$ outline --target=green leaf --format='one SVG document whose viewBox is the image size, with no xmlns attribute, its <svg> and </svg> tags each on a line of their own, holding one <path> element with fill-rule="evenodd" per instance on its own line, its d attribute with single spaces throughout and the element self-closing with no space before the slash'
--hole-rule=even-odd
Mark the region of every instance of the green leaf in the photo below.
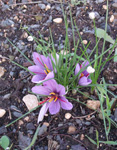
<svg viewBox="0 0 117 150">
<path fill-rule="evenodd" d="M 0 140 L 0 144 L 3 149 L 5 149 L 9 146 L 10 142 L 9 137 L 5 136 L 2 136 Z"/>
<path fill-rule="evenodd" d="M 98 28 L 97 27 L 96 32 L 98 38 L 102 38 L 111 43 L 114 44 L 115 42 L 105 31 L 105 30 Z"/>
<path fill-rule="evenodd" d="M 114 62 L 117 62 L 117 47 L 115 50 L 114 58 Z"/>
<path fill-rule="evenodd" d="M 116 142 L 112 141 L 99 141 L 99 143 L 102 143 L 112 145 L 117 145 L 117 140 Z"/>
<path fill-rule="evenodd" d="M 92 139 L 86 135 L 85 135 L 90 141 L 91 142 L 96 145 L 98 144 Z"/>
</svg>

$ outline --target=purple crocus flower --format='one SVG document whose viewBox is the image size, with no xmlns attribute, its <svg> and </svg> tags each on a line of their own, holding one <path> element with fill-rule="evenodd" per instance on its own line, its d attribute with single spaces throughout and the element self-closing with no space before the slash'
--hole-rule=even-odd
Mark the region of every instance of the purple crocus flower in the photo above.
<svg viewBox="0 0 117 150">
<path fill-rule="evenodd" d="M 32 77 L 32 82 L 37 83 L 41 82 L 41 81 L 45 80 L 46 76 L 52 71 L 53 71 L 53 66 L 51 60 L 54 62 L 54 57 L 53 59 L 52 55 L 50 60 L 49 56 L 47 57 L 44 56 L 39 54 L 36 52 L 34 52 L 33 55 L 33 60 L 35 64 L 35 65 L 28 67 L 28 69 L 32 72 L 36 74 Z"/>
<path fill-rule="evenodd" d="M 79 76 L 79 80 L 78 84 L 82 86 L 84 86 L 89 84 L 93 81 L 90 79 L 88 79 L 89 73 L 88 74 L 87 70 L 84 70 Z M 89 63 L 88 61 L 84 61 L 80 66 L 79 62 L 76 66 L 75 71 L 75 75 L 77 75 L 79 73 L 80 69 L 85 69 L 83 68 L 88 67 Z"/>
<path fill-rule="evenodd" d="M 51 115 L 58 113 L 60 110 L 60 108 L 67 110 L 71 110 L 73 106 L 72 103 L 71 103 L 64 97 L 65 93 L 65 87 L 60 84 L 56 84 L 58 83 L 53 79 L 49 80 L 48 80 L 44 82 L 43 81 L 43 85 L 36 86 L 32 88 L 32 92 L 37 94 L 44 95 L 46 96 L 45 100 L 39 103 L 39 104 L 43 104 L 44 102 L 44 104 L 41 109 L 38 117 L 38 122 L 42 121 L 44 116 L 48 109 L 49 109 L 50 114 L 53 114 Z M 46 79 L 48 78 L 52 78 L 53 77 L 53 73 L 52 71 Z"/>
</svg>

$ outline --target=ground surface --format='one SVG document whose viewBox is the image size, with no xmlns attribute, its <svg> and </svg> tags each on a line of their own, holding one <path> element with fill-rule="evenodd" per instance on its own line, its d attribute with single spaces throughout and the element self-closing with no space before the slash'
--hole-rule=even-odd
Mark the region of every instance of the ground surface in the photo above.
<svg viewBox="0 0 117 150">
<path fill-rule="evenodd" d="M 5 109 L 6 113 L 0 120 L 0 136 L 5 134 L 11 139 L 11 143 L 13 143 L 13 149 L 17 149 L 19 150 L 23 149 L 29 145 L 37 127 L 37 120 L 39 109 L 28 115 L 22 119 L 13 124 L 6 129 L 2 127 L 7 124 L 16 119 L 27 112 L 28 110 L 24 103 L 21 99 L 32 89 L 30 88 L 34 85 L 30 82 L 31 78 L 30 74 L 19 67 L 11 63 L 7 58 L 9 58 L 20 64 L 24 66 L 28 66 L 27 60 L 6 40 L 6 36 L 7 37 L 27 56 L 31 59 L 32 53 L 35 49 L 37 45 L 34 41 L 28 41 L 27 39 L 29 35 L 21 28 L 27 26 L 30 33 L 38 38 L 39 38 L 39 31 L 44 39 L 48 41 L 50 34 L 49 28 L 50 28 L 54 39 L 55 47 L 58 52 L 63 50 L 65 37 L 65 29 L 64 22 L 58 24 L 53 22 L 53 19 L 58 18 L 63 18 L 61 6 L 59 0 L 54 1 L 50 0 L 43 0 L 39 2 L 28 0 L 5 0 L 0 2 L 0 66 L 3 66 L 5 69 L 5 73 L 0 79 L 0 108 Z M 89 141 L 84 135 L 88 135 L 92 139 L 96 140 L 95 131 L 98 130 L 99 134 L 99 139 L 103 141 L 106 140 L 104 128 L 103 124 L 103 120 L 99 118 L 97 113 L 87 116 L 86 115 L 93 113 L 93 111 L 78 103 L 74 102 L 73 101 L 74 109 L 68 112 L 73 116 L 82 118 L 71 118 L 67 120 L 64 115 L 69 111 L 62 111 L 55 116 L 46 115 L 42 124 L 43 125 L 45 124 L 49 127 L 43 126 L 42 131 L 45 130 L 46 131 L 41 133 L 32 149 L 37 150 L 58 150 L 56 149 L 63 150 L 78 150 L 76 149 L 83 150 L 87 149 L 90 150 L 95 150 L 96 146 Z M 92 0 L 88 0 L 86 6 L 82 3 L 76 6 L 71 6 L 71 10 L 74 21 L 75 20 L 83 40 L 87 40 L 87 42 L 91 42 L 87 50 L 88 53 L 90 53 L 95 45 L 95 39 L 94 35 L 93 22 L 89 18 L 89 12 L 94 11 L 97 13 L 96 20 L 96 26 L 100 28 L 104 29 L 105 18 L 106 14 L 106 1 L 98 2 Z M 109 3 L 108 34 L 114 39 L 116 39 L 116 35 L 117 15 L 116 10 L 117 4 L 116 0 L 110 0 Z M 105 77 L 107 83 L 116 84 L 116 63 L 110 61 L 105 67 L 101 74 L 100 81 L 101 77 Z M 65 11 L 66 11 L 68 16 L 67 21 L 70 22 L 70 8 L 67 0 L 64 0 L 62 4 Z M 109 140 L 113 141 L 117 140 L 117 134 L 116 130 L 113 125 L 109 136 Z M 113 150 L 117 149 L 114 146 L 101 144 L 100 146 L 100 150 Z M 74 47 L 73 45 L 71 24 L 68 29 L 71 50 L 72 52 Z M 84 102 L 88 101 L 86 97 L 82 97 L 82 95 L 77 94 L 74 97 Z M 89 95 L 95 99 L 97 99 L 96 94 L 92 94 L 86 90 L 89 94 Z M 111 87 L 110 90 L 115 93 L 116 91 L 116 87 Z M 106 46 L 106 50 L 111 45 L 107 41 Z M 110 19 L 112 15 L 114 15 L 114 19 L 111 23 Z M 102 47 L 102 42 L 100 42 L 99 49 L 103 48 Z M 113 115 L 115 110 L 115 107 L 112 111 L 113 117 L 117 117 Z M 78 39 L 78 35 L 75 33 L 76 39 Z M 73 96 L 70 92 L 69 96 Z M 24 5 L 21 3 L 27 3 Z M 82 116 L 86 116 L 83 119 Z"/>
</svg>

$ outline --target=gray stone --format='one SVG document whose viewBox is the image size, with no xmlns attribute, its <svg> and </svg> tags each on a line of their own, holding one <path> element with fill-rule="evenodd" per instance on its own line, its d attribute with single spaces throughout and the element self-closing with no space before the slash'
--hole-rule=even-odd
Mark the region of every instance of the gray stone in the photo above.
<svg viewBox="0 0 117 150">
<path fill-rule="evenodd" d="M 104 21 L 105 19 L 105 17 L 100 17 L 98 21 L 100 23 Z"/>
<path fill-rule="evenodd" d="M 34 24 L 36 25 L 31 25 L 30 28 L 34 29 L 35 28 L 39 28 L 41 26 L 38 24 Z"/>
<path fill-rule="evenodd" d="M 102 3 L 106 0 L 96 0 L 97 5 L 98 3 Z"/>
<path fill-rule="evenodd" d="M 77 145 L 72 145 L 71 148 L 73 150 L 87 150 L 79 144 Z"/>
<path fill-rule="evenodd" d="M 8 94 L 4 95 L 3 99 L 9 99 L 11 95 L 9 92 Z"/>
<path fill-rule="evenodd" d="M 18 136 L 19 145 L 20 149 L 23 150 L 29 146 L 31 142 L 31 138 L 30 138 L 27 136 L 23 136 L 22 132 L 19 132 L 19 138 Z M 31 148 L 27 149 L 30 150 L 31 150 Z"/>
<path fill-rule="evenodd" d="M 89 132 L 90 134 L 94 133 L 94 127 L 92 127 L 94 126 L 90 127 Z"/>
<path fill-rule="evenodd" d="M 7 128 L 5 126 L 1 126 L 0 129 L 0 134 L 6 133 L 7 132 Z"/>
<path fill-rule="evenodd" d="M 0 25 L 3 27 L 5 27 L 14 26 L 14 22 L 12 20 L 8 19 L 4 20 L 3 20 Z"/>
<path fill-rule="evenodd" d="M 110 33 L 111 31 L 111 29 L 109 25 L 107 23 L 107 33 Z M 100 26 L 101 29 L 105 30 L 105 23 L 102 23 Z"/>
<path fill-rule="evenodd" d="M 38 134 L 39 136 L 43 134 L 47 131 L 47 126 L 46 125 L 42 125 L 39 130 Z"/>
<path fill-rule="evenodd" d="M 94 14 L 95 12 L 95 18 L 97 19 L 101 18 L 100 17 L 99 13 L 95 11 Z"/>
<path fill-rule="evenodd" d="M 23 114 L 19 112 L 13 112 L 13 115 L 18 118 L 22 116 Z"/>
<path fill-rule="evenodd" d="M 114 3 L 111 5 L 115 8 L 117 8 L 117 2 L 115 3 Z"/>
<path fill-rule="evenodd" d="M 26 126 L 26 128 L 30 130 L 34 130 L 35 128 L 34 124 L 32 123 L 28 123 Z"/>
<path fill-rule="evenodd" d="M 4 5 L 3 4 L 2 9 L 3 12 L 7 10 L 10 10 L 8 5 Z"/>
<path fill-rule="evenodd" d="M 46 8 L 45 4 L 38 4 L 38 5 L 41 9 L 45 9 Z"/>
<path fill-rule="evenodd" d="M 85 124 L 86 125 L 88 126 L 91 125 L 91 122 L 86 121 Z"/>
<path fill-rule="evenodd" d="M 35 132 L 32 130 L 28 130 L 27 133 L 31 135 Z"/>
<path fill-rule="evenodd" d="M 117 108 L 116 107 L 114 114 L 115 119 L 114 117 L 114 119 L 117 123 Z"/>
</svg>

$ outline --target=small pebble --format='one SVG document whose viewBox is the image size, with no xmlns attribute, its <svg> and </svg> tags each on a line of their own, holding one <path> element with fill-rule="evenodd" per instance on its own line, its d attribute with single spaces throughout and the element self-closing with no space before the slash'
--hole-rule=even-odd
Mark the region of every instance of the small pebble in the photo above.
<svg viewBox="0 0 117 150">
<path fill-rule="evenodd" d="M 87 100 L 87 102 L 86 106 L 90 109 L 95 110 L 99 108 L 100 106 L 100 101 L 98 100 Z"/>
<path fill-rule="evenodd" d="M 49 124 L 48 122 L 44 122 L 43 125 L 46 125 L 48 128 Z"/>
<path fill-rule="evenodd" d="M 0 118 L 1 118 L 5 115 L 6 111 L 7 110 L 1 109 L 0 110 Z"/>
<path fill-rule="evenodd" d="M 93 20 L 94 18 L 95 20 L 95 13 L 94 12 L 90 12 L 89 14 L 89 18 Z"/>
<path fill-rule="evenodd" d="M 84 136 L 85 138 L 84 134 L 81 134 L 80 139 L 81 141 L 84 140 Z"/>
<path fill-rule="evenodd" d="M 70 134 L 71 134 L 75 133 L 76 129 L 76 127 L 74 126 L 69 126 L 67 133 Z"/>
<path fill-rule="evenodd" d="M 103 9 L 107 10 L 107 5 L 103 5 Z"/>
<path fill-rule="evenodd" d="M 45 9 L 46 8 L 45 4 L 38 4 L 38 5 L 41 9 Z"/>
<path fill-rule="evenodd" d="M 9 99 L 11 95 L 9 92 L 8 94 L 4 95 L 3 99 Z"/>
<path fill-rule="evenodd" d="M 58 23 L 62 23 L 62 18 L 57 18 L 53 19 L 53 22 Z"/>
<path fill-rule="evenodd" d="M 4 67 L 1 67 L 0 65 L 0 78 L 4 75 L 5 71 Z"/>
<path fill-rule="evenodd" d="M 47 5 L 45 9 L 46 11 L 50 9 L 52 7 L 49 5 Z"/>
<path fill-rule="evenodd" d="M 34 130 L 35 128 L 34 124 L 32 123 L 28 123 L 26 126 L 26 128 L 30 130 Z"/>
<path fill-rule="evenodd" d="M 70 113 L 66 113 L 65 116 L 66 119 L 70 119 L 71 118 L 71 114 Z"/>
<path fill-rule="evenodd" d="M 117 8 L 117 2 L 115 3 L 114 3 L 111 5 L 115 8 Z"/>
<path fill-rule="evenodd" d="M 38 134 L 39 136 L 43 134 L 47 131 L 47 126 L 46 125 L 42 125 L 39 130 Z"/>
<path fill-rule="evenodd" d="M 114 20 L 114 15 L 111 15 L 110 20 L 110 22 L 113 22 Z"/>
<path fill-rule="evenodd" d="M 33 37 L 32 36 L 28 36 L 27 40 L 29 41 L 33 41 Z"/>
<path fill-rule="evenodd" d="M 19 112 L 13 112 L 13 115 L 18 118 L 22 116 L 23 114 Z"/>
<path fill-rule="evenodd" d="M 85 122 L 85 125 L 89 126 L 90 124 L 91 126 L 91 122 L 87 122 L 89 121 Z"/>
<path fill-rule="evenodd" d="M 84 40 L 82 41 L 85 46 L 88 42 L 87 40 L 86 40 Z"/>
<path fill-rule="evenodd" d="M 84 99 L 88 99 L 89 95 L 89 93 L 87 92 L 83 92 L 84 95 L 83 96 Z"/>
</svg>

